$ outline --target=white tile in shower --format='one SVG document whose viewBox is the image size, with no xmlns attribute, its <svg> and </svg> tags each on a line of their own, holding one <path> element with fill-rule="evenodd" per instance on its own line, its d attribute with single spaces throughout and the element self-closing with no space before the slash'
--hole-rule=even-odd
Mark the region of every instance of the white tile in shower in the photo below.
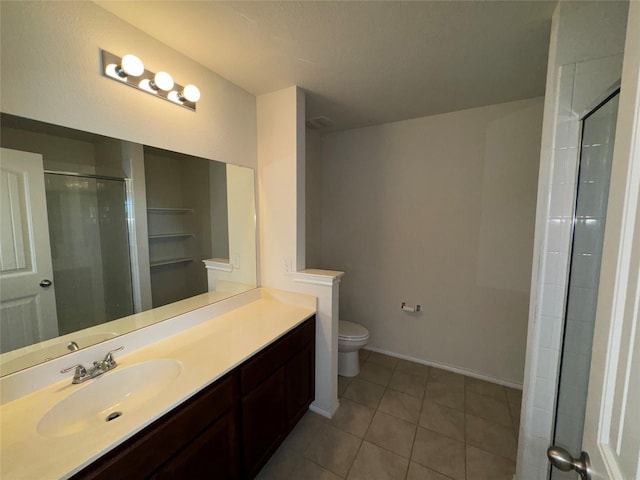
<svg viewBox="0 0 640 480">
<path fill-rule="evenodd" d="M 534 407 L 532 408 L 533 418 L 536 420 L 532 422 L 531 428 L 531 432 L 534 436 L 544 438 L 549 438 L 553 423 L 553 414 L 550 410 Z"/>
<path fill-rule="evenodd" d="M 582 412 L 584 412 L 586 405 L 586 391 L 585 384 L 579 385 L 567 383 L 566 388 L 563 382 L 563 387 L 559 392 L 559 398 L 558 402 L 559 406 L 559 413 L 560 413 L 566 416 L 577 416 L 577 412 Z M 580 417 L 583 422 L 582 413 L 581 413 Z"/>
<path fill-rule="evenodd" d="M 545 284 L 542 288 L 542 307 L 541 314 L 545 317 L 559 317 L 557 306 L 556 296 L 558 292 L 558 287 L 553 284 Z M 546 275 L 546 269 L 545 272 Z"/>
<path fill-rule="evenodd" d="M 608 194 L 608 188 L 603 188 L 603 180 L 595 181 L 581 182 L 580 188 L 580 192 L 578 196 L 576 213 L 578 218 L 603 218 L 606 214 Z M 608 178 L 604 181 L 608 183 Z"/>
<path fill-rule="evenodd" d="M 555 382 L 544 378 L 536 377 L 534 385 L 535 385 L 534 398 L 534 407 L 542 409 L 548 409 L 549 399 L 554 397 L 555 391 Z"/>
<path fill-rule="evenodd" d="M 564 235 L 563 228 L 564 227 L 563 223 L 564 219 L 558 218 L 553 218 L 548 221 L 547 238 L 547 248 L 548 252 L 560 252 Z"/>
<path fill-rule="evenodd" d="M 584 253 L 576 252 L 572 257 L 572 263 L 571 267 L 572 271 L 572 286 L 580 288 L 590 288 L 597 284 L 598 280 L 600 257 L 592 253 Z"/>
<path fill-rule="evenodd" d="M 566 275 L 568 262 L 568 254 L 563 252 L 558 252 L 548 251 L 546 257 L 547 261 L 545 273 L 544 283 L 551 285 L 564 285 L 566 279 Z"/>
<path fill-rule="evenodd" d="M 600 181 L 604 178 L 608 178 L 608 163 L 603 154 L 603 149 L 607 149 L 611 147 L 600 144 L 599 146 L 592 146 L 583 150 L 580 168 L 580 181 Z"/>
<path fill-rule="evenodd" d="M 603 223 L 603 219 L 587 218 L 578 218 L 575 223 L 575 235 L 573 247 L 573 251 L 581 253 L 598 252 L 600 248 L 601 238 L 603 228 L 601 224 Z"/>
<path fill-rule="evenodd" d="M 584 288 L 575 286 L 571 286 L 571 301 L 568 306 L 567 311 L 567 318 L 574 321 L 593 323 L 587 319 L 589 319 L 596 307 L 597 300 L 597 296 L 593 288 L 589 287 Z"/>
<path fill-rule="evenodd" d="M 567 183 L 562 183 L 553 186 L 551 194 L 550 217 L 553 218 L 570 218 L 573 213 L 573 201 L 575 188 L 573 184 Z"/>
<path fill-rule="evenodd" d="M 567 319 L 565 325 L 564 346 L 564 350 L 576 354 L 584 354 L 590 352 L 593 335 L 593 327 L 591 322 L 584 322 L 573 319 Z"/>
<path fill-rule="evenodd" d="M 536 378 L 542 378 L 556 382 L 557 371 L 559 358 L 558 359 L 559 347 L 557 348 L 550 349 L 548 348 L 541 348 L 540 351 L 536 373 Z M 552 404 L 548 407 L 552 409 Z"/>
<path fill-rule="evenodd" d="M 560 318 L 543 316 L 541 320 L 540 341 L 541 347 L 551 349 L 557 348 L 560 343 L 561 330 L 562 323 Z"/>
</svg>

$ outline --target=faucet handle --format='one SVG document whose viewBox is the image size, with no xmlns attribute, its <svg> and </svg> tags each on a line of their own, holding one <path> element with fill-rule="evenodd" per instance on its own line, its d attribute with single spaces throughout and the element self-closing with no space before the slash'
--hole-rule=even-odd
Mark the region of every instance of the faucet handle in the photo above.
<svg viewBox="0 0 640 480">
<path fill-rule="evenodd" d="M 103 362 L 105 363 L 111 368 L 115 367 L 117 365 L 114 358 L 112 354 L 118 351 L 124 350 L 124 346 L 122 346 L 118 348 L 108 352 Z"/>
<path fill-rule="evenodd" d="M 72 366 L 64 369 L 59 372 L 62 373 L 66 373 L 70 371 L 75 369 L 76 373 L 85 374 L 86 374 L 86 369 L 83 365 L 79 364 Z"/>
<path fill-rule="evenodd" d="M 87 372 L 85 367 L 80 364 L 78 364 L 67 368 L 60 371 L 60 373 L 66 373 L 70 371 L 75 369 L 75 370 L 72 383 L 79 383 L 87 376 Z"/>
</svg>

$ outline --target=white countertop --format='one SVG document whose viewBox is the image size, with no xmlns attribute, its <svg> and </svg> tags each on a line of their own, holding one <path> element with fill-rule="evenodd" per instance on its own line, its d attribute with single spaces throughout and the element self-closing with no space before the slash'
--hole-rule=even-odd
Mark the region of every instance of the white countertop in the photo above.
<svg viewBox="0 0 640 480">
<path fill-rule="evenodd" d="M 77 385 L 71 385 L 71 373 L 64 380 L 0 406 L 0 476 L 3 480 L 18 479 L 35 479 L 42 480 L 68 478 L 172 409 L 314 314 L 315 298 L 304 295 L 265 293 L 259 299 L 131 353 L 114 354 L 119 367 L 99 378 Z M 181 373 L 171 386 L 141 409 L 122 416 L 115 421 L 101 424 L 93 428 L 61 437 L 47 437 L 38 432 L 38 422 L 52 407 L 72 393 L 131 365 L 155 359 L 173 359 L 181 362 Z"/>
</svg>

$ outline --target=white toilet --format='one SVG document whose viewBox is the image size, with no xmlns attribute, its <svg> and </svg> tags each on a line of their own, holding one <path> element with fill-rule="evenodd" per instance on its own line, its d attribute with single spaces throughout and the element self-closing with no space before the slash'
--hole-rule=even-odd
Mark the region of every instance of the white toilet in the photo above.
<svg viewBox="0 0 640 480">
<path fill-rule="evenodd" d="M 367 344 L 370 337 L 369 332 L 364 326 L 353 322 L 341 320 L 339 322 L 338 349 L 338 374 L 347 377 L 352 377 L 358 375 L 360 370 L 359 363 L 359 350 Z"/>
</svg>

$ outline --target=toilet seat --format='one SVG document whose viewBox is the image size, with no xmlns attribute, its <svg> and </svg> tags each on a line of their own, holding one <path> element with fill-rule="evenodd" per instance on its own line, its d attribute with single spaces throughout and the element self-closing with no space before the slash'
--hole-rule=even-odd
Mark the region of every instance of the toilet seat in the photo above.
<svg viewBox="0 0 640 480">
<path fill-rule="evenodd" d="M 339 320 L 339 333 L 338 337 L 339 341 L 349 342 L 365 340 L 369 338 L 369 332 L 366 328 L 361 325 L 349 321 Z"/>
</svg>

